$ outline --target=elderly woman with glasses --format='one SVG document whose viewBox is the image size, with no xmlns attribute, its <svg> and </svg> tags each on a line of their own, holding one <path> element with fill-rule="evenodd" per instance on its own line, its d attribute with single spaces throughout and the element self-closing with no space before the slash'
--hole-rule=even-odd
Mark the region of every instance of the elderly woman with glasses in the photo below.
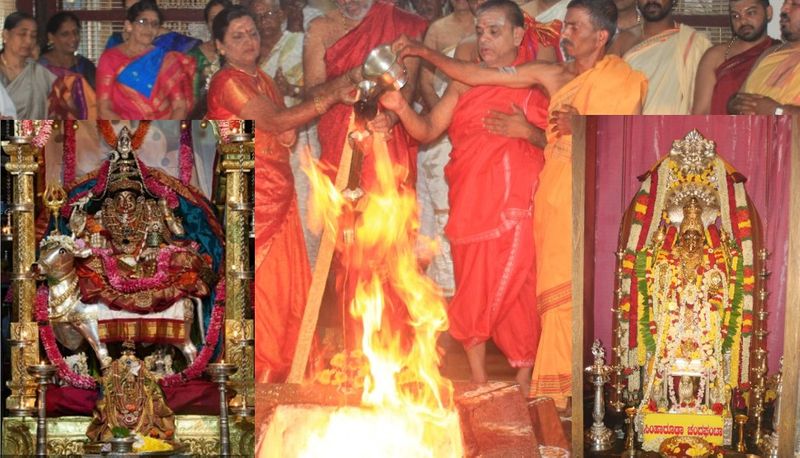
<svg viewBox="0 0 800 458">
<path fill-rule="evenodd" d="M 194 59 L 180 53 L 166 50 L 152 44 L 164 19 L 154 0 L 142 0 L 129 8 L 124 26 L 130 37 L 123 43 L 104 52 L 99 59 L 97 71 L 97 86 L 98 114 L 100 119 L 184 119 L 193 105 L 193 81 L 196 64 Z"/>
<path fill-rule="evenodd" d="M 196 46 L 200 44 L 201 40 L 167 29 L 161 23 L 153 43 L 154 45 L 163 48 L 168 51 L 173 51 L 186 53 Z M 129 36 L 129 31 L 115 32 L 110 35 L 105 45 L 105 49 L 109 49 L 119 45 L 128 40 Z M 140 0 L 122 0 L 123 7 L 126 11 Z"/>
</svg>

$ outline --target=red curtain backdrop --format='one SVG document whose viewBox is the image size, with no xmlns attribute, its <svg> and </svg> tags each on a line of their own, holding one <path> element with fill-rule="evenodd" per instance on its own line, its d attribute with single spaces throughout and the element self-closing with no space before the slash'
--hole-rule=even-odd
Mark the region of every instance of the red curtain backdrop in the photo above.
<svg viewBox="0 0 800 458">
<path fill-rule="evenodd" d="M 717 153 L 747 178 L 745 186 L 761 218 L 765 248 L 771 253 L 766 266 L 772 273 L 767 282 L 767 288 L 770 293 L 766 306 L 769 312 L 767 341 L 769 372 L 774 373 L 778 368 L 778 360 L 783 350 L 783 342 L 788 243 L 789 162 L 791 153 L 791 117 L 785 116 L 605 116 L 588 123 L 587 144 L 596 134 L 596 174 L 594 236 L 594 317 L 586 332 L 601 340 L 606 348 L 610 348 L 615 264 L 620 221 L 624 212 L 640 185 L 637 177 L 653 166 L 658 159 L 668 154 L 674 140 L 681 139 L 694 128 L 706 138 L 715 141 Z"/>
</svg>

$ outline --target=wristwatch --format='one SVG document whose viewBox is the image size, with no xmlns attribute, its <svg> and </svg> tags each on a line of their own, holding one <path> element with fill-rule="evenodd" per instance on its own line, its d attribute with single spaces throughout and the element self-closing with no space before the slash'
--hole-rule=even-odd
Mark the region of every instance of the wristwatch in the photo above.
<svg viewBox="0 0 800 458">
<path fill-rule="evenodd" d="M 776 115 L 783 115 L 784 113 L 784 109 L 782 106 L 778 105 L 775 109 L 773 114 Z"/>
</svg>

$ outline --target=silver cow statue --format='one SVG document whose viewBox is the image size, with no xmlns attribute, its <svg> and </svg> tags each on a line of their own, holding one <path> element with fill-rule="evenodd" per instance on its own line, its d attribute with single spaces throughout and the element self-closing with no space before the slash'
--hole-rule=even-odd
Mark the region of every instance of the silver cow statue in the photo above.
<svg viewBox="0 0 800 458">
<path fill-rule="evenodd" d="M 44 275 L 49 286 L 49 318 L 58 341 L 67 348 L 74 351 L 86 340 L 94 350 L 104 369 L 112 362 L 106 346 L 99 337 L 98 315 L 110 310 L 104 303 L 86 304 L 81 300 L 78 279 L 74 264 L 75 258 L 85 258 L 91 255 L 91 249 L 82 245 L 82 242 L 65 235 L 50 235 L 41 241 L 39 258 L 36 263 L 40 274 Z M 184 355 L 188 363 L 193 362 L 197 355 L 197 349 L 190 339 L 190 333 L 194 318 L 194 302 L 201 303 L 197 298 L 184 298 L 175 302 L 171 307 L 182 307 L 186 337 L 183 342 L 175 345 Z"/>
</svg>

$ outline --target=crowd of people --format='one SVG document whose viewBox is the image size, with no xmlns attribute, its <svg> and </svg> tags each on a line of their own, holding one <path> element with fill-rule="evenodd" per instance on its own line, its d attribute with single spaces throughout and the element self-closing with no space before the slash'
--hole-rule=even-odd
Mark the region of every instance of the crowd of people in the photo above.
<svg viewBox="0 0 800 458">
<path fill-rule="evenodd" d="M 37 62 L 37 22 L 19 11 L 5 18 L 0 68 L 0 107 L 4 116 L 121 119 L 254 119 L 256 123 L 256 210 L 257 378 L 276 382 L 287 375 L 310 280 L 309 261 L 313 262 L 313 236 L 303 233 L 304 185 L 292 151 L 311 150 L 334 177 L 349 130 L 355 89 L 362 78 L 361 66 L 371 49 L 390 42 L 406 66 L 408 83 L 401 90 L 384 93 L 377 116 L 366 125 L 370 131 L 384 133 L 388 155 L 408 172 L 396 178 L 398 186 L 416 187 L 422 204 L 422 232 L 441 240 L 442 251 L 429 262 L 428 272 L 449 298 L 450 334 L 465 347 L 474 381 L 486 381 L 485 343 L 492 338 L 518 371 L 517 378 L 525 394 L 551 396 L 563 407 L 571 390 L 571 288 L 572 266 L 571 213 L 571 119 L 573 115 L 630 114 L 787 114 L 800 112 L 800 1 L 785 0 L 780 11 L 781 40 L 770 39 L 765 30 L 774 13 L 766 0 L 729 0 L 732 40 L 714 47 L 703 33 L 673 18 L 674 0 L 533 0 L 520 6 L 509 0 L 451 0 L 450 5 L 421 0 L 400 5 L 380 0 L 335 0 L 335 7 L 323 12 L 296 0 L 209 1 L 203 13 L 212 38 L 204 42 L 164 29 L 164 16 L 154 0 L 128 1 L 123 33 L 112 35 L 96 65 L 76 53 L 81 23 L 71 12 L 57 13 L 47 23 L 48 44 Z M 362 167 L 363 183 L 370 183 L 369 156 Z"/>
<path fill-rule="evenodd" d="M 0 97 L 3 117 L 99 119 L 195 119 L 205 117 L 209 82 L 221 65 L 216 36 L 205 42 L 164 28 L 164 15 L 154 0 L 123 0 L 126 13 L 122 32 L 115 32 L 108 38 L 105 50 L 96 63 L 77 53 L 82 24 L 77 15 L 65 10 L 48 18 L 45 34 L 38 34 L 36 18 L 20 11 L 5 17 L 0 67 Z M 673 18 L 675 0 L 615 0 L 618 19 L 607 53 L 618 55 L 648 78 L 649 87 L 642 114 L 770 114 L 786 112 L 785 106 L 798 103 L 792 88 L 797 81 L 797 4 L 787 0 L 777 14 L 767 0 L 733 0 L 729 1 L 731 40 L 713 46 L 704 33 Z M 326 12 L 296 0 L 246 0 L 241 2 L 256 22 L 261 39 L 258 64 L 275 83 L 290 105 L 313 96 L 306 88 L 316 85 L 323 76 L 311 61 L 325 57 L 320 53 L 343 37 L 339 35 L 362 22 L 351 17 L 358 8 L 372 7 L 372 3 L 352 0 L 334 0 L 338 7 Z M 425 45 L 452 54 L 458 44 L 474 40 L 475 10 L 482 0 L 453 0 L 446 6 L 439 0 L 400 1 L 421 20 Z M 539 34 L 547 34 L 546 27 L 564 22 L 568 0 L 531 0 L 520 5 L 526 19 L 526 28 L 535 23 Z M 439 97 L 434 88 L 442 82 L 427 65 L 421 70 L 415 95 L 422 106 L 429 110 Z M 223 9 L 233 6 L 230 0 L 210 0 L 204 10 L 203 18 L 212 33 L 214 17 Z M 560 30 L 550 30 L 557 46 L 537 55 L 538 61 L 564 57 L 558 43 Z M 766 27 L 775 14 L 780 15 L 781 40 L 768 36 Z M 479 59 L 477 51 L 463 50 L 460 60 Z M 746 81 L 757 60 L 760 68 Z"/>
</svg>

